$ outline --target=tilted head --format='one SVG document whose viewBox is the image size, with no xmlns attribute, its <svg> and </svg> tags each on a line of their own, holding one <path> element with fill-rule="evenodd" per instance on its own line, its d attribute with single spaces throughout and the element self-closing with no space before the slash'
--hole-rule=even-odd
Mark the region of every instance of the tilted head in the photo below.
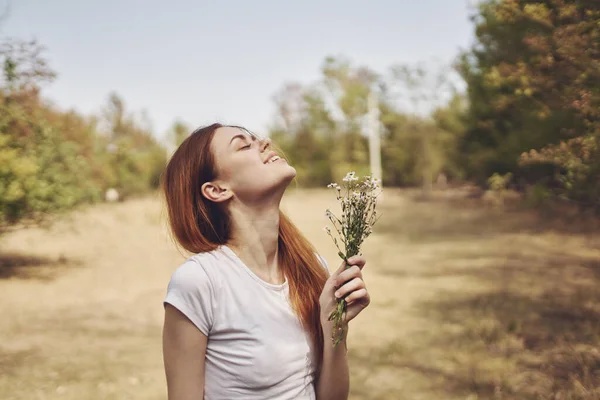
<svg viewBox="0 0 600 400">
<path fill-rule="evenodd" d="M 210 178 L 201 184 L 202 194 L 205 198 L 214 202 L 223 202 L 235 198 L 243 203 L 252 203 L 259 202 L 272 198 L 278 200 L 281 196 L 290 182 L 296 175 L 296 170 L 287 163 L 285 159 L 272 150 L 270 138 L 261 139 L 251 133 L 244 128 L 232 126 L 218 126 L 207 132 L 197 131 L 191 135 L 203 135 L 208 140 L 207 136 L 212 136 L 209 147 L 212 158 L 212 165 L 201 166 L 212 170 L 213 174 Z"/>
<path fill-rule="evenodd" d="M 230 218 L 227 208 L 232 200 L 245 204 L 250 205 L 268 201 L 279 201 L 286 188 L 296 175 L 296 170 L 272 150 L 270 139 L 261 139 L 244 128 L 217 124 L 196 129 L 179 147 L 170 159 L 163 176 L 163 185 L 172 233 L 179 244 L 188 251 L 195 253 L 213 250 L 217 245 L 227 243 L 230 233 Z"/>
</svg>

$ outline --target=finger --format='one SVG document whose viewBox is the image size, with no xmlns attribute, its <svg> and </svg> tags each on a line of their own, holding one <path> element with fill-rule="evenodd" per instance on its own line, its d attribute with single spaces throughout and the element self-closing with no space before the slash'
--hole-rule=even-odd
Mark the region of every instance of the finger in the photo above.
<svg viewBox="0 0 600 400">
<path fill-rule="evenodd" d="M 357 255 L 350 257 L 348 260 L 348 265 L 352 265 L 351 266 L 355 265 L 360 266 L 358 267 L 362 269 L 365 266 L 366 262 L 366 261 L 365 257 L 358 255 Z"/>
<path fill-rule="evenodd" d="M 352 279 L 357 277 L 361 278 L 362 276 L 361 268 L 355 265 L 341 272 L 336 278 L 336 286 L 340 286 L 345 284 L 348 281 Z"/>
<path fill-rule="evenodd" d="M 338 275 L 346 269 L 346 264 L 344 260 L 339 267 L 334 273 L 332 276 L 336 276 Z"/>
<path fill-rule="evenodd" d="M 368 304 L 369 300 L 369 294 L 366 288 L 364 287 L 350 293 L 345 299 L 347 303 L 353 303 L 357 302 L 364 303 Z"/>
<path fill-rule="evenodd" d="M 370 304 L 370 296 L 367 291 L 366 296 L 362 296 L 358 298 L 351 302 L 347 304 L 346 318 L 346 322 L 348 322 L 355 318 L 359 314 Z"/>
<path fill-rule="evenodd" d="M 356 255 L 349 258 L 348 257 L 347 264 L 344 260 L 340 265 L 340 266 L 336 272 L 337 273 L 344 271 L 348 266 L 358 265 L 360 269 L 361 268 L 362 269 L 366 263 L 366 259 L 362 256 Z"/>
<path fill-rule="evenodd" d="M 329 290 L 335 290 L 339 286 L 337 282 L 337 277 L 338 277 L 340 273 L 344 271 L 344 265 L 342 265 L 332 274 L 331 274 L 327 280 L 325 285 L 331 289 Z"/>
<path fill-rule="evenodd" d="M 335 295 L 338 299 L 348 294 L 365 287 L 364 282 L 359 278 L 355 278 L 353 279 L 336 290 Z"/>
</svg>

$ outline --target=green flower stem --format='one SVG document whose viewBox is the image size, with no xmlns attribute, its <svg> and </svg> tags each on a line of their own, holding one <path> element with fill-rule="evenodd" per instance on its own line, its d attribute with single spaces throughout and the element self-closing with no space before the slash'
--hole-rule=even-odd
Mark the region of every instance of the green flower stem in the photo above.
<svg viewBox="0 0 600 400">
<path fill-rule="evenodd" d="M 348 259 L 353 256 L 360 254 L 360 248 L 364 240 L 371 234 L 372 228 L 377 219 L 375 210 L 378 185 L 378 181 L 368 176 L 364 178 L 362 182 L 356 177 L 354 172 L 349 172 L 343 180 L 342 186 L 332 182 L 328 187 L 336 190 L 336 199 L 340 202 L 342 210 L 341 218 L 336 217 L 328 208 L 325 214 L 330 221 L 338 237 L 337 238 L 329 227 L 325 227 L 326 232 L 332 239 L 338 250 L 338 254 L 345 263 L 345 269 L 349 268 Z M 333 322 L 332 339 L 334 346 L 341 342 L 347 333 L 347 303 L 344 297 L 337 300 L 336 306 L 329 316 L 328 320 Z"/>
<path fill-rule="evenodd" d="M 344 295 L 344 298 L 337 299 L 336 307 L 331 313 L 328 319 L 334 323 L 331 340 L 332 340 L 334 347 L 342 341 L 346 334 L 348 326 L 345 320 L 347 308 L 347 304 Z M 346 262 L 345 269 L 351 267 L 346 260 L 350 257 L 345 257 L 340 251 L 339 255 Z"/>
</svg>

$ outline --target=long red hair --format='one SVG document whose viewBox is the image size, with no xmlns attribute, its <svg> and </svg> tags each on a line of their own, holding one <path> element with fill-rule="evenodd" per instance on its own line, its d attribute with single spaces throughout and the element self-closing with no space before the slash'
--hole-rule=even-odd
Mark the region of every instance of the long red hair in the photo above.
<svg viewBox="0 0 600 400">
<path fill-rule="evenodd" d="M 186 250 L 192 253 L 209 252 L 226 243 L 230 238 L 230 217 L 226 208 L 205 198 L 201 193 L 202 185 L 217 178 L 214 157 L 210 149 L 211 142 L 217 129 L 224 126 L 220 124 L 213 124 L 194 131 L 178 148 L 169 161 L 162 177 L 162 186 L 166 201 L 170 230 L 177 243 Z M 278 250 L 278 264 L 288 280 L 291 303 L 293 308 L 311 339 L 315 353 L 316 371 L 320 369 L 322 359 L 324 340 L 320 322 L 319 298 L 327 278 L 327 273 L 315 255 L 316 250 L 284 213 L 280 211 Z"/>
</svg>

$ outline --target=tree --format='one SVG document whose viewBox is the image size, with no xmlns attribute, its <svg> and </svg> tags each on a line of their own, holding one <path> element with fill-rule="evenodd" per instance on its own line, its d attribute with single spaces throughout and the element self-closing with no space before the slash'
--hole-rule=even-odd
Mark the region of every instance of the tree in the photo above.
<svg viewBox="0 0 600 400">
<path fill-rule="evenodd" d="M 435 175 L 443 171 L 450 172 L 456 177 L 460 175 L 455 167 L 449 167 L 450 159 L 453 155 L 457 136 L 463 134 L 459 124 L 448 124 L 448 119 L 458 117 L 450 114 L 458 112 L 460 98 L 450 78 L 450 70 L 445 66 L 426 66 L 420 63 L 413 65 L 396 64 L 392 66 L 384 82 L 387 105 L 384 109 L 384 124 L 389 132 L 390 126 L 395 130 L 384 137 L 384 158 L 388 166 L 401 160 L 405 161 L 404 173 L 413 171 L 403 179 L 405 184 L 417 184 L 415 172 L 426 196 L 430 192 Z M 409 149 L 410 153 L 400 154 L 404 151 L 393 148 L 402 148 Z M 452 99 L 445 110 L 448 99 Z"/>
<path fill-rule="evenodd" d="M 105 178 L 105 184 L 118 190 L 121 198 L 141 193 L 152 187 L 157 187 L 159 183 L 159 178 L 166 162 L 166 153 L 163 147 L 159 144 L 151 131 L 136 119 L 135 115 L 127 111 L 125 103 L 117 93 L 113 92 L 109 95 L 108 102 L 103 112 L 106 129 L 106 152 L 104 156 L 108 169 Z"/>
<path fill-rule="evenodd" d="M 375 72 L 364 66 L 353 66 L 348 59 L 341 57 L 327 57 L 322 67 L 324 102 L 332 109 L 331 114 L 336 120 L 337 129 L 332 139 L 335 144 L 331 149 L 331 160 L 334 176 L 340 177 L 350 170 L 356 170 L 360 175 L 369 173 L 368 146 L 368 140 L 363 134 L 363 127 L 366 121 L 368 97 L 369 93 L 378 81 L 378 76 Z"/>
<path fill-rule="evenodd" d="M 178 120 L 173 123 L 169 133 L 169 138 L 175 147 L 177 147 L 189 136 L 192 131 L 190 127 L 184 122 L 180 120 Z"/>
<path fill-rule="evenodd" d="M 326 107 L 321 94 L 313 88 L 306 88 L 296 84 L 286 84 L 273 98 L 277 108 L 277 119 L 270 131 L 271 138 L 298 171 L 298 180 L 302 186 L 323 186 L 331 182 L 333 178 L 332 164 L 330 162 L 331 153 L 334 143 L 336 125 Z"/>
<path fill-rule="evenodd" d="M 165 165 L 165 151 L 157 142 L 147 124 L 127 112 L 124 103 L 117 94 L 112 94 L 103 119 L 83 116 L 73 111 L 62 112 L 46 102 L 40 95 L 41 85 L 52 80 L 55 74 L 48 66 L 42 54 L 43 48 L 34 41 L 26 42 L 6 39 L 0 42 L 0 62 L 3 68 L 0 89 L 0 232 L 25 223 L 39 223 L 60 212 L 71 209 L 80 203 L 98 201 L 107 187 L 116 187 L 125 195 L 143 192 L 157 186 L 159 177 Z M 98 121 L 104 122 L 105 127 L 101 134 Z"/>
<path fill-rule="evenodd" d="M 76 204 L 93 199 L 98 193 L 89 181 L 90 168 L 79 155 L 80 149 L 78 143 L 64 140 L 52 124 L 54 114 L 40 100 L 39 95 L 40 85 L 52 79 L 56 75 L 48 67 L 41 54 L 43 49 L 35 42 L 24 42 L 5 40 L 0 46 L 0 60 L 3 66 L 2 86 L 0 86 L 0 232 L 20 222 L 38 222 L 44 219 L 50 214 L 72 207 Z"/>
<path fill-rule="evenodd" d="M 26 93 L 31 91 L 38 92 L 41 84 L 45 82 L 50 82 L 56 77 L 56 73 L 50 68 L 42 54 L 46 49 L 34 40 L 29 41 L 25 41 L 5 39 L 0 42 L 0 58 L 2 62 L 3 73 L 0 82 L 0 86 L 5 92 L 12 93 Z"/>
<path fill-rule="evenodd" d="M 457 178 L 461 176 L 456 165 L 456 138 L 462 134 L 463 126 L 458 121 L 464 112 L 464 99 L 458 96 L 446 106 L 452 92 L 446 69 L 442 68 L 432 71 L 422 66 L 394 66 L 387 75 L 377 73 L 364 66 L 356 66 L 343 57 L 327 57 L 322 68 L 322 79 L 308 86 L 292 83 L 286 85 L 273 96 L 277 111 L 275 123 L 270 132 L 271 136 L 288 154 L 288 158 L 299 171 L 301 185 L 322 186 L 352 170 L 361 175 L 370 173 L 368 145 L 368 139 L 365 134 L 368 117 L 368 96 L 374 91 L 379 93 L 380 120 L 383 126 L 381 139 L 382 145 L 383 179 L 388 185 L 430 185 L 433 176 L 442 170 Z M 426 104 L 430 108 L 426 114 L 416 112 Z M 437 107 L 436 115 L 430 114 Z M 403 108 L 408 103 L 409 111 Z"/>
<path fill-rule="evenodd" d="M 482 182 L 494 172 L 504 173 L 511 172 L 523 178 L 526 174 L 519 167 L 519 156 L 532 149 L 537 150 L 579 137 L 598 132 L 600 101 L 600 3 L 593 0 L 499 0 L 482 2 L 475 17 L 477 42 L 470 51 L 462 55 L 459 68 L 468 85 L 469 106 L 466 133 L 461 142 L 461 152 L 467 156 L 465 166 L 470 175 Z"/>
<path fill-rule="evenodd" d="M 270 134 L 274 141 L 287 152 L 290 160 L 299 171 L 299 180 L 303 185 L 316 186 L 324 186 L 337 177 L 341 177 L 351 170 L 355 170 L 360 174 L 369 173 L 367 138 L 362 133 L 367 110 L 367 98 L 371 86 L 376 80 L 376 75 L 365 67 L 354 67 L 347 59 L 328 57 L 322 66 L 322 80 L 306 87 L 296 83 L 287 84 L 273 96 L 277 112 L 274 126 L 270 129 Z"/>
<path fill-rule="evenodd" d="M 466 130 L 466 114 L 468 107 L 467 98 L 461 93 L 455 93 L 448 103 L 437 107 L 433 112 L 432 117 L 438 130 L 439 146 L 438 150 L 443 159 L 440 170 L 450 178 L 460 181 L 465 179 L 465 172 L 462 166 L 462 155 L 459 147 L 463 136 Z"/>
</svg>

